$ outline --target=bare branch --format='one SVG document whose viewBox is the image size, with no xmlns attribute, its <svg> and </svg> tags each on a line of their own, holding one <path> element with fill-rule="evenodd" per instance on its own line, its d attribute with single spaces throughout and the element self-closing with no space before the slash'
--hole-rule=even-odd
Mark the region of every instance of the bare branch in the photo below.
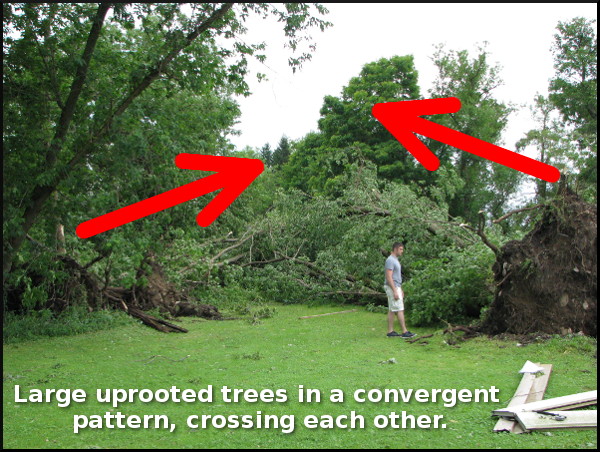
<svg viewBox="0 0 600 452">
<path fill-rule="evenodd" d="M 461 224 L 460 227 L 467 229 L 474 232 L 482 239 L 483 243 L 487 246 L 493 251 L 496 256 L 499 256 L 501 252 L 499 248 L 496 245 L 492 243 L 484 232 L 485 221 L 483 217 L 483 212 L 480 212 L 480 219 L 479 224 L 477 230 L 471 226 L 467 224 Z"/>
<path fill-rule="evenodd" d="M 85 269 L 87 269 L 96 263 L 103 259 L 107 257 L 110 253 L 105 253 L 101 254 L 92 260 L 87 264 L 86 264 L 82 267 Z"/>
<path fill-rule="evenodd" d="M 251 238 L 253 237 L 253 233 L 252 235 L 242 239 L 235 244 L 228 247 L 222 250 L 216 255 L 211 258 L 210 261 L 211 264 L 221 257 L 224 254 L 233 249 L 237 248 L 242 245 Z"/>
<path fill-rule="evenodd" d="M 515 214 L 524 212 L 538 209 L 546 206 L 546 204 L 539 204 L 537 205 L 525 208 L 517 209 L 510 212 L 509 212 L 501 217 L 492 221 L 495 225 Z"/>
</svg>

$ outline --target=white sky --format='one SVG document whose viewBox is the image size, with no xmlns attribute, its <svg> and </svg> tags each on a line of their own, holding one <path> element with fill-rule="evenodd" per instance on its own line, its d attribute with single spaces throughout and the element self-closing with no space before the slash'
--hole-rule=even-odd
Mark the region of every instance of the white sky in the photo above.
<svg viewBox="0 0 600 452">
<path fill-rule="evenodd" d="M 267 42 L 266 63 L 250 62 L 249 66 L 253 73 L 248 78 L 252 95 L 238 98 L 242 114 L 237 127 L 243 134 L 230 138 L 239 150 L 247 146 L 258 148 L 269 142 L 274 149 L 283 134 L 292 139 L 299 139 L 312 130 L 316 130 L 324 95 L 338 95 L 351 78 L 358 75 L 363 65 L 383 57 L 414 55 L 422 96 L 426 98 L 437 73 L 431 60 L 437 44 L 444 43 L 447 50 L 466 50 L 475 57 L 478 45 L 488 41 L 489 64 L 499 63 L 504 84 L 495 93 L 496 99 L 524 106 L 510 117 L 503 144 L 511 150 L 524 133 L 535 126 L 528 108 L 537 93 L 547 94 L 548 82 L 554 73 L 551 49 L 558 22 L 581 16 L 590 19 L 597 19 L 597 4 L 549 3 L 521 4 L 342 4 L 324 4 L 330 12 L 325 18 L 334 24 L 323 32 L 317 29 L 311 31 L 318 48 L 311 59 L 294 75 L 287 62 L 291 50 L 283 48 L 284 38 L 281 23 L 257 19 L 247 22 L 248 32 L 243 39 L 248 43 Z M 266 74 L 269 80 L 258 83 L 254 74 L 258 71 Z"/>
</svg>

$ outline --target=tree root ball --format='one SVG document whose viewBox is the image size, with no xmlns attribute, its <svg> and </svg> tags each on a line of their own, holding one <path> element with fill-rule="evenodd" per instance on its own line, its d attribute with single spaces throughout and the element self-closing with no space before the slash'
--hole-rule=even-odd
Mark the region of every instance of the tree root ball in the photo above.
<svg viewBox="0 0 600 452">
<path fill-rule="evenodd" d="M 521 241 L 510 241 L 503 246 L 493 268 L 496 284 L 495 298 L 482 324 L 482 331 L 492 335 L 504 333 L 525 334 L 534 332 L 556 334 L 583 333 L 596 338 L 597 331 L 597 207 L 584 201 L 567 189 L 560 197 L 545 208 L 541 219 Z"/>
</svg>

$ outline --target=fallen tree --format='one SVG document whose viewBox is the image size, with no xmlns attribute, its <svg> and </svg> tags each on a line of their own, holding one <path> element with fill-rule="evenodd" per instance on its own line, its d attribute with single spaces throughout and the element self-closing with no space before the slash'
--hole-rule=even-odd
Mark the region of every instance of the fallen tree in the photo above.
<svg viewBox="0 0 600 452">
<path fill-rule="evenodd" d="M 90 311 L 95 310 L 114 308 L 122 310 L 141 321 L 146 325 L 162 332 L 188 332 L 184 328 L 145 311 L 157 310 L 166 317 L 195 316 L 210 319 L 223 319 L 216 306 L 193 303 L 185 294 L 179 291 L 165 278 L 164 273 L 153 254 L 149 253 L 138 270 L 136 281 L 146 280 L 146 284 L 140 285 L 136 284 L 129 288 L 109 286 L 87 269 L 103 257 L 100 256 L 86 265 L 82 265 L 69 255 L 57 254 L 52 258 L 69 276 L 68 281 L 54 288 L 52 297 L 47 300 L 44 307 L 55 312 L 61 312 L 74 302 L 73 292 L 82 293 Z M 18 311 L 22 304 L 23 287 L 14 287 L 8 293 L 8 309 Z M 44 247 L 39 243 L 29 238 L 34 244 Z M 37 275 L 31 275 L 35 279 Z"/>
<path fill-rule="evenodd" d="M 482 331 L 489 334 L 511 333 L 522 334 L 536 332 L 554 334 L 582 333 L 596 337 L 597 330 L 597 207 L 581 200 L 575 193 L 565 188 L 559 198 L 543 208 L 542 216 L 532 231 L 519 241 L 511 241 L 502 246 L 493 267 L 496 289 L 494 300 L 482 325 Z"/>
</svg>

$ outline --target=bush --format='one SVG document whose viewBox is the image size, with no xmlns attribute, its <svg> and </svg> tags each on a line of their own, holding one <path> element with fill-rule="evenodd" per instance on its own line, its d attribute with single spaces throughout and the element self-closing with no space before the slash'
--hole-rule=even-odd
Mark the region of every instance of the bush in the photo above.
<svg viewBox="0 0 600 452">
<path fill-rule="evenodd" d="M 436 323 L 443 319 L 449 322 L 464 322 L 479 317 L 482 310 L 491 304 L 493 297 L 493 276 L 491 268 L 494 262 L 494 256 L 490 249 L 478 242 L 463 249 L 452 248 L 445 252 L 437 258 L 412 262 L 413 277 L 405 285 L 407 301 L 407 309 L 410 313 L 411 324 L 424 325 Z"/>
</svg>

